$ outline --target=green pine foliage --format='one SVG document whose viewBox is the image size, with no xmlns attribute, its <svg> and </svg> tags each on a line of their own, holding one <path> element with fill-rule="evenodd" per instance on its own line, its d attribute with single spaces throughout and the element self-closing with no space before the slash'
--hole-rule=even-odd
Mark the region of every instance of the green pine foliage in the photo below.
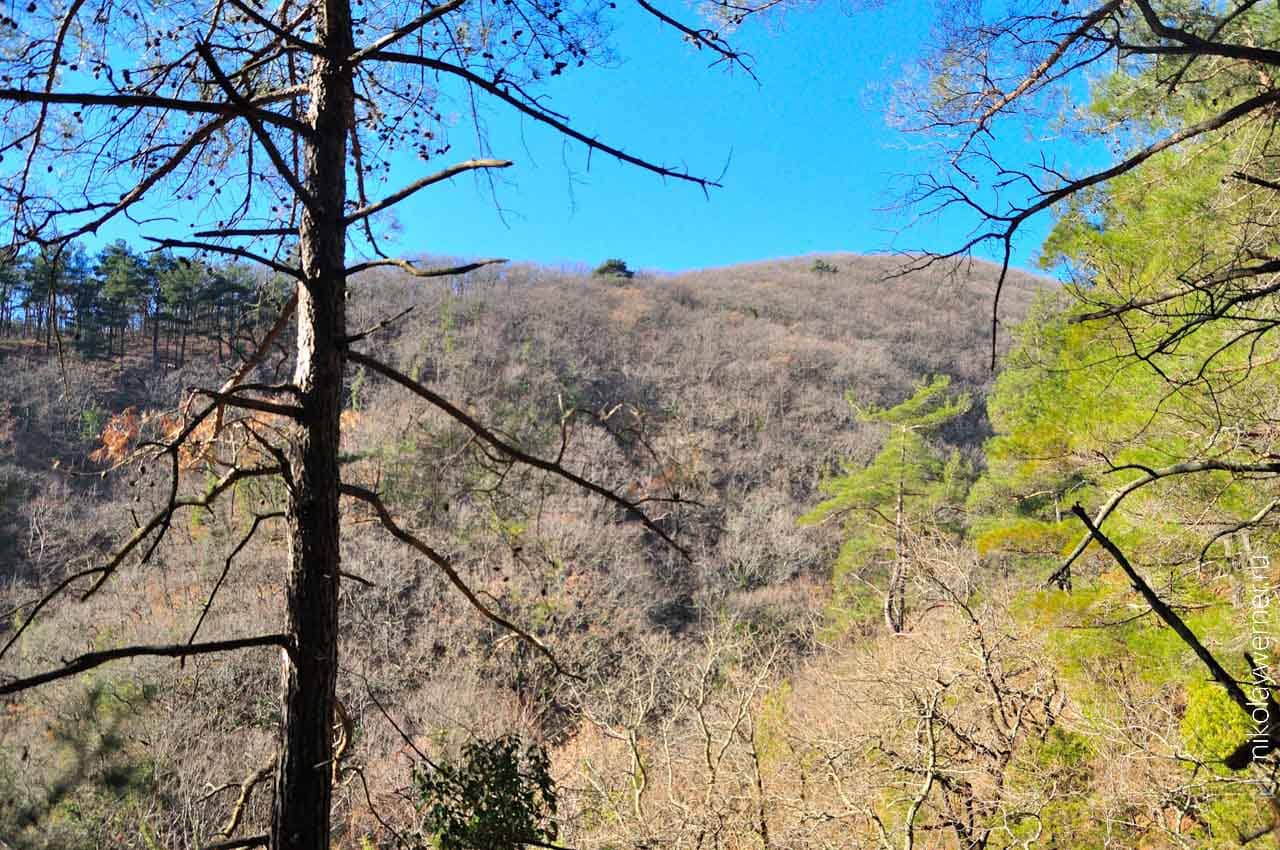
<svg viewBox="0 0 1280 850">
<path fill-rule="evenodd" d="M 889 587 L 885 604 L 887 617 L 901 628 L 901 587 L 915 537 L 958 530 L 957 512 L 972 477 L 971 468 L 956 451 L 945 457 L 927 438 L 969 410 L 969 395 L 949 393 L 950 379 L 944 375 L 920 381 L 911 397 L 889 408 L 861 407 L 852 396 L 847 398 L 859 422 L 881 426 L 885 430 L 880 449 L 867 466 L 844 462 L 841 474 L 823 480 L 819 490 L 826 498 L 799 520 L 804 526 L 839 520 L 846 536 L 834 568 L 834 609 L 855 622 L 867 615 L 869 604 L 866 592 L 868 578 L 887 572 Z"/>
<path fill-rule="evenodd" d="M 1271 238 L 1257 229 L 1271 196 L 1249 190 L 1232 177 L 1252 154 L 1249 134 L 1212 137 L 1157 155 L 1146 166 L 1070 202 L 1044 247 L 1045 265 L 1067 270 L 1071 283 L 1066 291 L 1044 294 L 1023 325 L 987 404 L 994 435 L 986 444 L 987 468 L 968 496 L 972 540 L 985 563 L 1041 584 L 1084 537 L 1069 509 L 1078 502 L 1093 514 L 1116 493 L 1163 470 L 1201 461 L 1257 465 L 1273 457 L 1274 399 L 1280 396 L 1280 373 L 1268 333 L 1277 303 L 1273 294 L 1252 295 L 1223 318 L 1207 319 L 1221 294 L 1180 286 L 1238 262 L 1241 251 L 1262 251 Z M 1111 765 L 1124 765 L 1133 789 L 1181 788 L 1189 802 L 1160 822 L 1196 847 L 1233 847 L 1274 820 L 1265 800 L 1248 783 L 1263 779 L 1225 769 L 1221 761 L 1256 730 L 1182 639 L 1157 619 L 1107 554 L 1094 545 L 1073 565 L 1071 590 L 1042 590 L 1022 596 L 1022 618 L 1047 634 L 1050 659 L 1079 712 L 1079 728 Z M 1104 522 L 1103 529 L 1234 678 L 1251 681 L 1243 653 L 1260 640 L 1273 670 L 1271 641 L 1280 629 L 1268 556 L 1280 541 L 1274 523 L 1260 522 L 1234 533 L 1280 495 L 1276 479 L 1211 470 L 1169 476 L 1133 491 Z M 1240 83 L 1227 74 L 1201 83 L 1202 96 L 1164 102 L 1161 110 L 1139 110 L 1138 132 L 1158 133 L 1202 118 L 1216 89 Z M 1085 815 L 1120 797 L 1096 784 L 1082 790 L 1082 810 L 1063 805 L 1046 813 L 1046 824 L 1070 846 L 1097 846 L 1081 830 Z M 1151 92 L 1126 72 L 1102 84 L 1094 107 L 1102 122 L 1134 110 Z M 1168 763 L 1139 765 L 1128 759 L 1134 750 L 1157 754 Z M 1110 307 L 1148 303 L 1149 307 L 1105 316 Z"/>
</svg>

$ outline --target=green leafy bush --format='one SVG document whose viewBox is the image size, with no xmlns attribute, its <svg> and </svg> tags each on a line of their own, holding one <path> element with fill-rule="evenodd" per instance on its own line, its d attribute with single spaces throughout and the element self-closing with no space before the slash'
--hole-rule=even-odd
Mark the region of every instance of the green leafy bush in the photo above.
<svg viewBox="0 0 1280 850">
<path fill-rule="evenodd" d="M 593 271 L 593 276 L 604 277 L 616 277 L 629 279 L 634 277 L 634 271 L 630 270 L 624 260 L 617 258 L 610 258 L 605 261 Z"/>
<path fill-rule="evenodd" d="M 515 850 L 529 844 L 550 844 L 559 835 L 555 818 L 557 797 L 546 751 L 538 744 L 523 746 L 519 735 L 505 735 L 490 741 L 478 740 L 465 745 L 458 761 L 427 764 L 415 769 L 414 780 L 418 794 L 418 808 L 423 817 L 423 837 L 438 850 Z"/>
</svg>

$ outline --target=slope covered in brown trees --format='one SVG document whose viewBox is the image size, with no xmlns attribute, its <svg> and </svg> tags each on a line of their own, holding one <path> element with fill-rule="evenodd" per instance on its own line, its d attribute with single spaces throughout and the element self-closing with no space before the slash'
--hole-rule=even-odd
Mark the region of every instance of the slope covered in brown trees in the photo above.
<svg viewBox="0 0 1280 850">
<path fill-rule="evenodd" d="M 567 676 L 527 643 L 475 613 L 433 564 L 386 533 L 368 512 L 352 506 L 343 537 L 342 654 L 349 681 L 340 695 L 348 720 L 335 828 L 343 847 L 380 832 L 378 815 L 406 827 L 413 811 L 395 792 L 407 784 L 406 735 L 420 747 L 443 753 L 470 735 L 491 736 L 514 730 L 568 752 L 588 729 L 622 731 L 604 717 L 649 669 L 641 658 L 694 661 L 690 650 L 770 634 L 774 649 L 761 670 L 781 670 L 815 650 L 840 532 L 796 525 L 817 499 L 817 482 L 845 461 L 869 461 L 882 434 L 856 421 L 851 404 L 897 404 L 925 374 L 949 374 L 955 389 L 981 396 L 993 381 L 987 360 L 994 269 L 977 263 L 949 276 L 926 272 L 890 281 L 893 260 L 828 255 L 671 275 L 605 276 L 521 266 L 491 267 L 440 282 L 372 272 L 354 281 L 348 325 L 370 334 L 384 361 L 462 406 L 505 440 L 643 504 L 679 548 L 663 542 L 625 511 L 537 471 L 500 464 L 452 419 L 409 400 L 378 375 L 357 366 L 345 386 L 343 481 L 379 492 L 400 526 L 445 555 L 477 599 L 545 644 Z M 271 760 L 276 670 L 266 655 L 114 664 L 24 695 L 6 705 L 0 825 L 22 847 L 133 844 L 144 831 L 169 848 L 204 846 L 229 825 L 235 835 L 260 833 L 270 806 L 268 785 L 248 794 L 238 823 L 226 823 L 245 781 Z M 177 403 L 183 388 L 218 375 L 218 345 L 179 368 L 151 362 L 149 337 L 135 329 L 138 356 L 89 361 L 70 349 L 57 356 L 13 339 L 0 341 L 0 516 L 6 641 L 34 596 L 108 552 L 163 495 L 154 469 L 107 476 L 113 439 L 122 450 Z M 193 512 L 144 567 L 132 566 L 89 607 L 63 601 L 22 636 L 15 675 L 40 671 L 81 653 L 129 643 L 180 644 L 198 627 L 201 640 L 272 630 L 281 613 L 278 575 L 283 566 L 278 487 L 245 482 L 217 510 Z M 977 462 L 987 428 L 981 404 L 938 437 Z M 1024 313 L 1038 279 L 1016 279 L 1000 304 L 1011 321 Z M 236 550 L 256 519 L 265 531 Z"/>
</svg>

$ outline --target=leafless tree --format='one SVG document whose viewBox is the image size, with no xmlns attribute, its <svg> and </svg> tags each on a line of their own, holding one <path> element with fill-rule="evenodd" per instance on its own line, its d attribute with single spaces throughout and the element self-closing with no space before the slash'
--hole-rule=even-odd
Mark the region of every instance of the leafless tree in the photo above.
<svg viewBox="0 0 1280 850">
<path fill-rule="evenodd" d="M 284 620 L 278 632 L 229 640 L 198 641 L 199 625 L 182 645 L 124 647 L 82 656 L 53 671 L 0 683 L 4 695 L 121 658 L 150 655 L 179 656 L 271 646 L 281 649 L 282 715 L 271 834 L 235 840 L 240 847 L 328 848 L 334 746 L 342 499 L 364 507 L 387 531 L 436 565 L 485 617 L 535 640 L 481 601 L 438 550 L 401 524 L 375 490 L 342 480 L 338 461 L 345 366 L 352 362 L 402 387 L 464 425 L 496 468 L 525 464 L 594 492 L 673 546 L 669 532 L 642 512 L 653 493 L 622 497 L 573 473 L 557 458 L 534 457 L 419 382 L 394 370 L 363 349 L 380 326 L 348 328 L 345 304 L 350 275 L 387 265 L 424 278 L 502 261 L 480 260 L 458 269 L 430 269 L 384 252 L 374 221 L 404 199 L 460 174 L 488 175 L 513 163 L 491 156 L 477 117 L 474 157 L 443 163 L 455 143 L 447 112 L 473 115 L 478 101 L 510 109 L 593 152 L 705 191 L 716 182 L 629 153 L 573 125 L 537 96 L 539 82 L 580 68 L 604 52 L 608 2 L 449 0 L 436 5 L 398 0 L 285 0 L 271 7 L 235 0 L 192 0 L 160 6 L 128 0 L 72 0 L 67 4 L 35 3 L 0 25 L 0 82 L 3 221 L 13 245 L 35 244 L 55 258 L 72 240 L 118 221 L 135 222 L 158 248 L 251 260 L 291 283 L 292 295 L 246 359 L 220 387 L 193 390 L 176 417 L 138 422 L 124 458 L 164 465 L 168 497 L 105 562 L 70 572 L 27 609 L 0 649 L 4 659 L 40 612 L 65 593 L 90 598 L 131 559 L 150 560 L 180 514 L 206 508 L 248 480 L 282 481 L 284 508 L 255 516 L 242 545 L 264 525 L 283 520 L 289 543 Z M 716 29 L 687 26 L 643 1 L 641 7 L 717 60 L 747 67 Z M 283 377 L 270 356 L 293 323 L 293 375 Z M 414 152 L 429 168 L 382 189 Z M 196 496 L 185 480 L 192 469 L 215 472 L 216 482 Z"/>
</svg>

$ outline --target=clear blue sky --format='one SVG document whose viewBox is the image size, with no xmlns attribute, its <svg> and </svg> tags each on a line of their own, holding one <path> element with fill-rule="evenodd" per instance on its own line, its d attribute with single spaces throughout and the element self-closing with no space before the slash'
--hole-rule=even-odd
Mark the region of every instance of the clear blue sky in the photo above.
<svg viewBox="0 0 1280 850">
<path fill-rule="evenodd" d="M 574 128 L 637 156 L 713 179 L 721 174 L 724 187 L 705 194 L 695 185 L 661 178 L 596 153 L 588 163 L 586 148 L 498 103 L 481 104 L 489 151 L 479 150 L 469 114 L 451 131 L 448 163 L 483 154 L 514 160 L 514 167 L 501 172 L 494 195 L 486 182 L 468 174 L 419 193 L 395 208 L 396 231 L 382 246 L 407 256 L 502 257 L 551 265 L 595 265 L 613 256 L 638 269 L 674 271 L 825 252 L 946 251 L 962 244 L 974 219 L 957 216 L 901 232 L 908 218 L 888 209 L 900 202 L 905 178 L 930 168 L 923 138 L 894 130 L 885 119 L 893 85 L 920 56 L 932 22 L 933 4 L 925 0 L 889 0 L 878 8 L 851 9 L 848 0 L 821 2 L 768 20 L 750 19 L 733 38 L 734 47 L 752 55 L 759 85 L 742 71 L 708 66 L 714 55 L 691 44 L 627 0 L 618 0 L 613 43 L 618 60 L 609 67 L 573 69 L 548 81 L 546 106 L 568 115 Z M 374 199 L 446 163 L 444 158 L 428 167 L 408 154 L 393 158 L 392 182 L 369 188 Z M 1039 158 L 1038 128 L 1006 127 L 1003 148 L 1022 161 Z M 1014 265 L 1030 268 L 1050 221 L 1033 221 L 1015 247 Z M 120 219 L 86 242 L 90 251 L 117 237 L 137 244 L 138 228 Z M 660 9 L 695 24 L 696 15 L 686 0 L 663 0 Z M 1089 156 L 1088 148 L 1067 148 L 1068 154 Z"/>
<path fill-rule="evenodd" d="M 570 116 L 575 127 L 637 155 L 714 178 L 727 165 L 723 189 L 711 191 L 709 199 L 696 187 L 663 179 L 595 154 L 588 169 L 585 149 L 497 104 L 485 113 L 493 154 L 516 162 L 504 173 L 496 195 L 506 212 L 500 219 L 487 186 L 468 175 L 424 192 L 399 209 L 401 252 L 460 256 L 502 256 L 545 263 L 598 263 L 608 257 L 622 257 L 634 268 L 677 270 L 828 251 L 874 252 L 889 249 L 947 249 L 963 239 L 965 222 L 957 220 L 895 236 L 905 219 L 882 210 L 897 201 L 895 177 L 926 168 L 921 142 L 886 125 L 885 108 L 891 86 L 922 48 L 932 4 L 903 0 L 876 9 L 851 11 L 846 4 L 828 3 L 769 22 L 751 21 L 736 35 L 735 45 L 753 55 L 760 86 L 743 73 L 707 67 L 712 55 L 682 42 L 677 33 L 621 1 L 616 33 L 617 67 L 579 69 L 554 80 L 549 106 Z M 1029 266 L 1048 224 L 1040 221 L 1019 243 L 1015 264 Z M 472 133 L 460 126 L 451 139 L 455 158 L 477 154 Z M 687 4 L 667 2 L 663 10 L 691 18 Z"/>
</svg>

